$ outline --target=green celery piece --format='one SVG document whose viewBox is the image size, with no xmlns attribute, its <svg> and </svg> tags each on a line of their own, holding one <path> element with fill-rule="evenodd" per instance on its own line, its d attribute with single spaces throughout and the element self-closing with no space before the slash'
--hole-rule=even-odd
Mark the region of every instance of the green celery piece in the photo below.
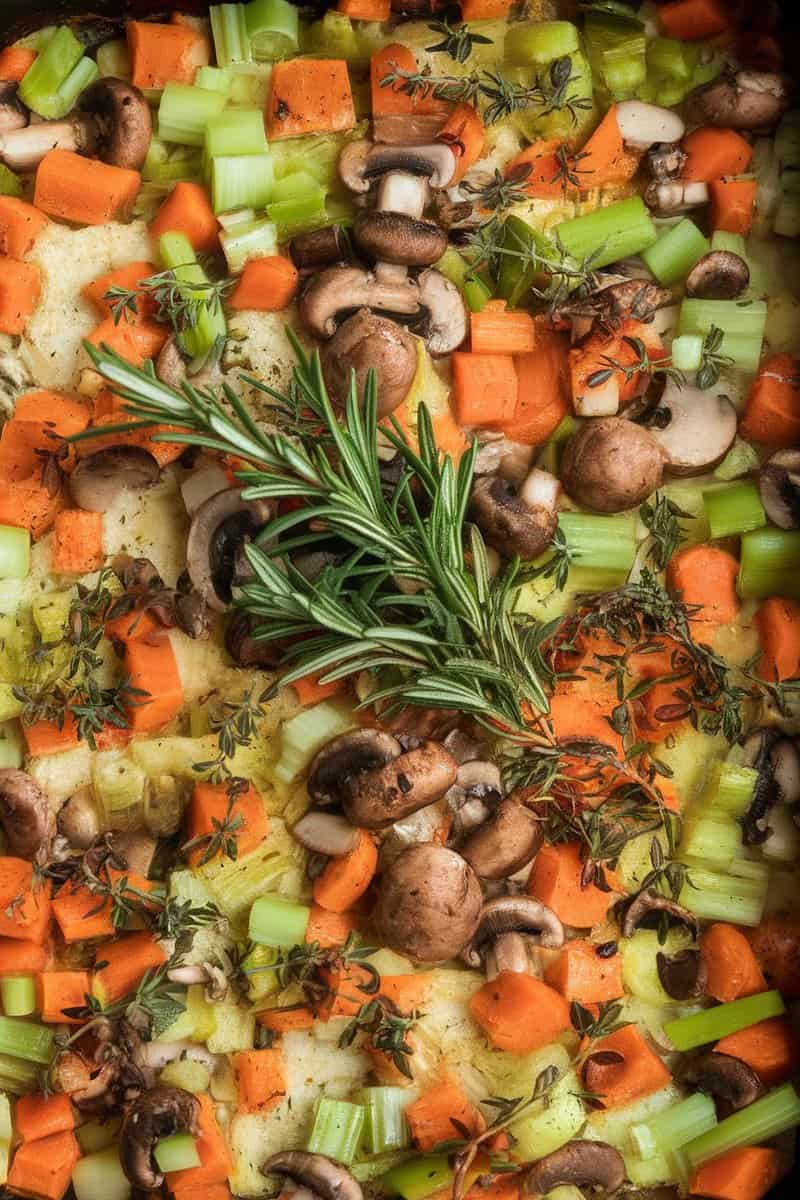
<svg viewBox="0 0 800 1200">
<path fill-rule="evenodd" d="M 767 1095 L 721 1121 L 717 1126 L 693 1139 L 683 1149 L 692 1168 L 696 1168 L 705 1162 L 743 1146 L 761 1144 L 800 1124 L 800 1098 L 792 1085 L 788 1083 L 770 1091 Z"/>
<path fill-rule="evenodd" d="M 57 119 L 64 115 L 66 110 L 62 111 L 59 90 L 83 56 L 83 46 L 69 27 L 61 26 L 40 50 L 36 59 L 25 74 L 18 87 L 18 95 L 27 107 L 46 119 Z"/>
<path fill-rule="evenodd" d="M 251 908 L 249 920 L 249 938 L 257 944 L 278 948 L 303 944 L 310 916 L 309 907 L 275 894 L 268 894 L 258 898 Z"/>
<path fill-rule="evenodd" d="M 47 1026 L 2 1015 L 0 1019 L 0 1055 L 8 1055 L 29 1062 L 47 1066 L 52 1059 L 54 1040 L 54 1030 Z"/>
<path fill-rule="evenodd" d="M 663 1028 L 677 1050 L 686 1051 L 720 1039 L 766 1019 L 783 1014 L 785 1010 L 783 999 L 777 990 L 771 990 L 710 1008 L 683 1018 L 667 1022 Z"/>
</svg>

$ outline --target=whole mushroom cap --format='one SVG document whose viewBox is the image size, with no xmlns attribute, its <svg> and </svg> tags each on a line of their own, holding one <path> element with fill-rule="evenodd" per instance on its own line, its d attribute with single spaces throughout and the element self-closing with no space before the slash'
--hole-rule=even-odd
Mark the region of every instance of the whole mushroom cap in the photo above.
<svg viewBox="0 0 800 1200">
<path fill-rule="evenodd" d="M 617 513 L 636 507 L 660 486 L 663 469 L 663 455 L 656 441 L 648 431 L 629 421 L 618 417 L 606 417 L 587 421 L 567 443 L 561 463 L 561 482 L 571 498 L 583 507 L 598 512 Z"/>
<path fill-rule="evenodd" d="M 363 308 L 343 322 L 331 340 L 323 344 L 320 353 L 324 379 L 334 403 L 344 406 L 350 389 L 351 374 L 354 370 L 357 393 L 362 396 L 369 369 L 375 370 L 376 376 L 379 417 L 387 416 L 401 404 L 410 390 L 417 368 L 417 344 L 413 336 L 398 323 Z"/>
<path fill-rule="evenodd" d="M 381 878 L 374 914 L 376 928 L 386 946 L 419 962 L 440 962 L 455 958 L 475 934 L 482 910 L 482 892 L 477 877 L 467 863 L 455 852 L 431 843 L 411 846 L 397 857 Z"/>
</svg>

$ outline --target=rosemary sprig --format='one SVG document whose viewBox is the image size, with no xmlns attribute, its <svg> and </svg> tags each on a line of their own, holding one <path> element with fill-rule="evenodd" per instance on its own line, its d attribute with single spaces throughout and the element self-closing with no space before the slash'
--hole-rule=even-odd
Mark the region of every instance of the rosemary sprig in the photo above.
<svg viewBox="0 0 800 1200">
<path fill-rule="evenodd" d="M 659 570 L 664 570 L 686 535 L 681 520 L 692 520 L 692 515 L 681 508 L 665 494 L 656 492 L 654 498 L 645 502 L 640 506 L 639 514 L 650 535 L 647 557 Z"/>
<path fill-rule="evenodd" d="M 494 43 L 492 39 L 480 34 L 473 33 L 467 24 L 460 24 L 454 29 L 445 18 L 429 23 L 428 27 L 431 31 L 440 35 L 442 40 L 434 45 L 426 47 L 426 52 L 431 53 L 441 52 L 446 54 L 454 61 L 460 64 L 465 63 L 470 56 L 474 45 L 490 45 Z"/>
<path fill-rule="evenodd" d="M 175 333 L 180 334 L 196 328 L 202 314 L 214 311 L 236 281 L 230 278 L 214 281 L 188 282 L 177 277 L 174 270 L 168 269 L 142 279 L 136 288 L 128 289 L 113 285 L 103 297 L 110 303 L 113 319 L 116 324 L 123 320 L 129 321 L 137 318 L 140 297 L 151 298 L 156 307 L 156 320 L 171 325 Z"/>
<path fill-rule="evenodd" d="M 712 325 L 704 338 L 701 355 L 701 364 L 696 374 L 696 383 L 698 388 L 705 390 L 716 385 L 720 377 L 721 370 L 725 367 L 733 365 L 733 359 L 729 356 L 723 354 L 719 351 L 725 334 L 719 327 Z"/>
</svg>

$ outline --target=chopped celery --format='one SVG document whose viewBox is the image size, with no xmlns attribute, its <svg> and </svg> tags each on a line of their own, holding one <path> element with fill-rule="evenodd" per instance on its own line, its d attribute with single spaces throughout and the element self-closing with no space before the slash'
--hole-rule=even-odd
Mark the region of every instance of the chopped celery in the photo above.
<svg viewBox="0 0 800 1200">
<path fill-rule="evenodd" d="M 258 61 L 270 61 L 289 56 L 298 49 L 299 23 L 298 9 L 286 0 L 251 0 L 245 7 L 245 23 L 250 42 L 252 57 Z"/>
<path fill-rule="evenodd" d="M 667 79 L 683 82 L 688 82 L 691 78 L 691 67 L 685 52 L 685 43 L 676 39 L 660 37 L 656 37 L 649 41 L 646 48 L 646 58 L 648 70 Z"/>
<path fill-rule="evenodd" d="M 291 864 L 285 855 L 274 852 L 267 841 L 254 852 L 234 861 L 227 860 L 216 866 L 211 863 L 207 869 L 216 871 L 208 881 L 215 902 L 227 916 L 234 918 L 244 914 L 258 897 L 277 888 Z"/>
<path fill-rule="evenodd" d="M 711 816 L 691 814 L 685 819 L 680 844 L 681 857 L 689 857 L 707 864 L 714 869 L 725 870 L 743 849 L 741 828 L 737 821 L 722 814 Z"/>
<path fill-rule="evenodd" d="M 269 153 L 239 155 L 221 155 L 213 159 L 211 167 L 211 187 L 214 212 L 222 212 L 239 207 L 263 208 L 270 198 L 273 184 L 273 164 Z"/>
<path fill-rule="evenodd" d="M 103 810 L 103 827 L 118 830 L 138 828 L 142 818 L 147 780 L 143 771 L 123 750 L 98 751 L 92 758 L 92 786 L 94 794 Z"/>
<path fill-rule="evenodd" d="M 482 278 L 471 273 L 465 279 L 463 286 L 463 298 L 471 312 L 481 312 L 486 305 L 492 298 L 492 291 Z"/>
<path fill-rule="evenodd" d="M 505 40 L 505 57 L 507 61 L 522 66 L 531 65 L 538 66 L 547 64 L 558 58 L 571 54 L 580 48 L 580 36 L 577 27 L 569 21 L 537 21 L 533 22 L 516 23 L 508 30 Z"/>
<path fill-rule="evenodd" d="M 167 1172 L 181 1170 L 199 1166 L 201 1161 L 199 1156 L 194 1138 L 188 1133 L 176 1133 L 156 1142 L 153 1152 L 153 1157 L 161 1172 Z"/>
<path fill-rule="evenodd" d="M 72 110 L 81 94 L 98 76 L 98 68 L 96 62 L 87 56 L 83 56 L 78 62 L 58 89 L 50 108 L 52 117 L 64 116 Z"/>
<path fill-rule="evenodd" d="M 22 195 L 22 185 L 17 175 L 4 164 L 0 164 L 0 195 L 18 197 Z"/>
<path fill-rule="evenodd" d="M 398 1195 L 405 1200 L 425 1200 L 429 1196 L 447 1187 L 453 1179 L 453 1171 L 446 1155 L 436 1155 L 432 1154 L 413 1158 L 389 1170 L 380 1181 L 382 1193 L 389 1195 Z"/>
<path fill-rule="evenodd" d="M 303 771 L 319 748 L 338 735 L 351 729 L 356 723 L 351 706 L 339 700 L 327 700 L 302 711 L 283 724 L 281 731 L 281 745 L 280 756 L 273 769 L 276 776 L 282 783 L 290 783 Z"/>
<path fill-rule="evenodd" d="M 202 266 L 198 263 L 193 249 L 185 235 L 178 233 L 165 233 L 159 239 L 160 256 L 165 267 L 172 270 L 177 280 L 187 284 L 197 284 L 197 298 L 209 297 L 209 283 Z M 180 341 L 184 350 L 192 357 L 197 357 L 208 352 L 220 336 L 225 336 L 227 330 L 225 318 L 219 298 L 215 295 L 208 302 L 199 307 L 195 324 L 180 334 Z"/>
<path fill-rule="evenodd" d="M 159 106 L 158 119 L 158 137 L 165 141 L 194 146 L 202 146 L 206 127 L 211 120 L 221 114 L 226 104 L 226 97 L 221 92 L 169 81 L 164 88 Z"/>
<path fill-rule="evenodd" d="M 671 956 L 688 948 L 691 944 L 691 939 L 685 929 L 675 928 L 668 930 L 665 939 L 659 940 L 659 931 L 647 929 L 637 929 L 633 936 L 622 941 L 619 951 L 622 957 L 622 977 L 626 993 L 637 1000 L 663 1008 L 673 1003 L 662 985 L 658 970 L 658 954 Z M 644 860 L 640 880 L 652 866 L 648 854 Z M 644 839 L 649 844 L 650 838 Z"/>
<path fill-rule="evenodd" d="M 771 990 L 715 1006 L 665 1024 L 664 1031 L 678 1051 L 686 1051 L 715 1041 L 769 1018 L 783 1014 L 786 1010 L 780 991 Z"/>
<path fill-rule="evenodd" d="M 349 139 L 347 135 L 335 134 L 320 134 L 282 140 L 272 143 L 270 149 L 274 165 L 275 178 L 279 179 L 298 171 L 308 171 L 321 183 L 332 185 L 337 176 L 337 165 L 340 152 Z M 364 137 L 364 127 L 360 131 Z"/>
<path fill-rule="evenodd" d="M 720 1122 L 717 1126 L 689 1142 L 683 1149 L 693 1169 L 738 1147 L 761 1144 L 800 1124 L 800 1098 L 792 1085 L 786 1083 Z"/>
<path fill-rule="evenodd" d="M 24 760 L 24 742 L 18 723 L 14 720 L 5 720 L 0 725 L 0 768 L 20 768 Z"/>
<path fill-rule="evenodd" d="M 579 263 L 591 258 L 592 268 L 598 269 L 620 259 L 641 253 L 657 240 L 657 232 L 651 216 L 641 197 L 635 196 L 560 223 L 555 229 L 559 242 L 568 254 Z M 697 332 L 694 330 L 681 330 L 681 332 Z M 702 305 L 709 302 L 697 301 Z"/>
<path fill-rule="evenodd" d="M 766 516 L 761 500 L 757 484 L 751 480 L 704 492 L 703 499 L 712 538 L 721 538 L 759 529 L 766 524 Z"/>
<path fill-rule="evenodd" d="M 570 71 L 567 87 L 567 97 L 571 103 L 552 108 L 535 103 L 513 114 L 511 121 L 528 139 L 551 138 L 580 141 L 584 140 L 595 123 L 592 70 L 585 54 L 579 49 L 561 57 L 561 62 L 569 61 Z M 548 63 L 540 68 L 505 66 L 502 73 L 509 81 L 527 87 L 537 83 L 546 90 L 551 87 L 551 67 Z"/>
<path fill-rule="evenodd" d="M 274 182 L 272 200 L 276 202 L 298 199 L 312 193 L 319 201 L 324 202 L 325 189 L 313 175 L 304 171 L 295 171 Z"/>
<path fill-rule="evenodd" d="M 626 571 L 631 569 L 635 555 L 636 514 L 623 514 L 609 516 L 572 512 L 562 512 L 559 516 L 559 526 L 571 553 L 572 560 L 583 567 L 598 570 Z"/>
<path fill-rule="evenodd" d="M 741 876 L 733 870 L 733 863 L 727 874 L 704 869 L 703 865 L 691 865 L 690 882 L 683 887 L 680 896 L 680 902 L 702 920 L 723 920 L 750 926 L 757 926 L 763 914 L 767 888 L 766 881 Z"/>
<path fill-rule="evenodd" d="M 448 245 L 444 254 L 434 265 L 436 269 L 458 287 L 462 289 L 465 283 L 469 269 L 465 260 L 454 246 Z"/>
<path fill-rule="evenodd" d="M 630 1129 L 630 1140 L 641 1158 L 651 1158 L 659 1154 L 668 1154 L 717 1125 L 715 1105 L 710 1096 L 700 1093 L 696 1093 L 643 1122 L 633 1124 Z"/>
<path fill-rule="evenodd" d="M 247 30 L 244 4 L 225 3 L 220 5 L 210 7 L 209 12 L 217 66 L 224 69 L 235 62 L 247 62 L 251 60 L 252 54 Z"/>
<path fill-rule="evenodd" d="M 714 772 L 704 805 L 712 811 L 719 810 L 735 818 L 741 817 L 750 805 L 758 778 L 758 772 L 754 769 L 725 762 L 718 765 Z"/>
<path fill-rule="evenodd" d="M 0 979 L 0 993 L 4 1014 L 9 1017 L 19 1017 L 28 1016 L 35 1012 L 37 1007 L 36 985 L 33 976 L 19 975 L 17 976 L 6 976 Z"/>
<path fill-rule="evenodd" d="M 533 1106 L 531 1110 L 510 1125 L 509 1132 L 515 1139 L 515 1156 L 524 1161 L 543 1157 L 575 1137 L 586 1121 L 586 1112 L 580 1096 L 580 1082 L 575 1070 L 567 1069 L 547 1095 L 547 1103 Z"/>
<path fill-rule="evenodd" d="M 80 1158 L 73 1169 L 72 1182 L 76 1200 L 129 1200 L 133 1189 L 121 1166 L 116 1145 L 106 1149 Z"/>
<path fill-rule="evenodd" d="M 259 897 L 254 903 L 250 912 L 248 931 L 250 939 L 257 944 L 278 948 L 289 947 L 303 943 L 310 916 L 310 907 L 271 893 Z"/>
<path fill-rule="evenodd" d="M 741 538 L 740 567 L 737 586 L 740 596 L 746 599 L 779 595 L 800 600 L 800 532 L 767 527 L 746 533 Z"/>
<path fill-rule="evenodd" d="M 554 257 L 554 247 L 550 238 L 527 222 L 512 214 L 506 218 L 503 228 L 503 245 L 506 252 L 502 255 L 497 283 L 497 294 L 508 302 L 510 307 L 516 307 L 530 288 L 538 272 L 536 264 L 528 265 L 530 253 L 544 257 Z"/>
<path fill-rule="evenodd" d="M 0 579 L 23 579 L 28 576 L 30 567 L 30 532 L 25 529 L 4 525 L 0 525 Z"/>
<path fill-rule="evenodd" d="M 363 44 L 358 37 L 349 16 L 330 8 L 321 19 L 313 23 L 307 33 L 311 51 L 316 54 L 328 57 L 344 59 L 347 63 L 356 64 L 362 62 L 368 57 Z"/>
<path fill-rule="evenodd" d="M 359 1092 L 356 1098 L 365 1109 L 364 1140 L 368 1152 L 372 1154 L 381 1154 L 391 1150 L 402 1149 L 410 1145 L 410 1134 L 404 1113 L 409 1100 L 407 1089 L 398 1087 L 368 1087 Z"/>
<path fill-rule="evenodd" d="M 675 369 L 685 372 L 697 371 L 701 367 L 704 338 L 700 335 L 681 335 L 673 339 L 671 348 L 672 364 Z"/>
<path fill-rule="evenodd" d="M 305 195 L 267 204 L 266 209 L 267 216 L 275 225 L 278 242 L 285 242 L 300 233 L 309 232 L 322 227 L 329 223 L 325 203 L 325 193 L 320 187 L 315 190 L 309 190 Z"/>
<path fill-rule="evenodd" d="M 195 1094 L 201 1094 L 207 1091 L 210 1083 L 210 1074 L 208 1069 L 204 1064 L 188 1059 L 179 1059 L 167 1064 L 159 1074 L 159 1084 L 165 1086 L 178 1087 Z"/>
<path fill-rule="evenodd" d="M 718 480 L 728 482 L 757 471 L 760 465 L 758 454 L 750 444 L 737 436 L 733 445 L 717 468 L 713 471 L 713 477 Z M 675 342 L 673 342 L 673 364 L 675 364 L 674 351 Z"/>
<path fill-rule="evenodd" d="M 24 1059 L 4 1052 L 0 1052 L 0 1089 L 15 1095 L 23 1094 L 36 1090 L 39 1079 L 39 1068 L 36 1063 Z"/>
<path fill-rule="evenodd" d="M 722 230 L 715 230 L 712 235 L 711 242 L 711 247 L 713 251 L 725 251 L 736 254 L 746 262 L 747 258 L 745 239 L 742 235 Z"/>
<path fill-rule="evenodd" d="M 65 115 L 71 106 L 62 107 L 63 101 L 59 91 L 83 56 L 83 45 L 66 25 L 59 28 L 39 51 L 36 58 L 23 77 L 18 88 L 19 96 L 26 106 L 44 118 L 57 119 Z"/>
<path fill-rule="evenodd" d="M 222 155 L 251 155 L 268 153 L 263 113 L 259 108 L 228 108 L 208 121 L 205 128 L 205 149 L 207 157 L 212 158 Z"/>
<path fill-rule="evenodd" d="M 0 1055 L 8 1055 L 32 1063 L 46 1065 L 51 1061 L 53 1049 L 54 1030 L 47 1026 L 6 1016 L 0 1016 Z"/>
<path fill-rule="evenodd" d="M 309 1152 L 322 1154 L 338 1162 L 348 1165 L 352 1163 L 359 1145 L 364 1124 L 365 1110 L 361 1105 L 322 1097 L 319 1101 L 312 1129 L 308 1139 L 307 1148 Z"/>
<path fill-rule="evenodd" d="M 276 226 L 270 220 L 264 220 L 244 222 L 235 225 L 220 235 L 220 240 L 230 274 L 238 274 L 249 259 L 268 256 L 277 252 L 278 243 Z"/>
<path fill-rule="evenodd" d="M 724 335 L 720 349 L 721 354 L 731 357 L 735 365 L 755 370 L 758 366 L 767 313 L 766 304 L 762 301 L 743 302 L 739 301 L 686 299 L 681 304 L 678 334 L 696 334 L 707 335 L 713 327 L 721 329 Z"/>
<path fill-rule="evenodd" d="M 642 252 L 642 258 L 650 270 L 662 285 L 668 286 L 684 279 L 699 260 L 710 251 L 710 243 L 693 222 L 687 218 L 683 218 L 674 225 L 653 244 Z"/>
<path fill-rule="evenodd" d="M 198 69 L 194 82 L 195 86 L 208 90 L 219 92 L 229 98 L 232 84 L 232 75 L 229 69 L 217 67 L 203 66 Z"/>
<path fill-rule="evenodd" d="M 621 13 L 588 13 L 585 25 L 585 37 L 588 55 L 596 78 L 604 82 L 607 89 L 616 100 L 632 94 L 647 79 L 646 44 L 643 26 L 632 13 L 624 17 Z"/>
<path fill-rule="evenodd" d="M 255 210 L 251 208 L 240 208 L 227 213 L 220 214 L 217 219 L 222 229 L 228 231 L 244 225 L 252 224 L 256 218 Z M 206 720 L 206 726 L 202 732 L 208 732 L 208 724 Z"/>
<path fill-rule="evenodd" d="M 99 46 L 96 51 L 96 60 L 100 77 L 111 77 L 129 80 L 131 76 L 131 62 L 127 41 L 122 38 L 108 41 Z"/>
</svg>

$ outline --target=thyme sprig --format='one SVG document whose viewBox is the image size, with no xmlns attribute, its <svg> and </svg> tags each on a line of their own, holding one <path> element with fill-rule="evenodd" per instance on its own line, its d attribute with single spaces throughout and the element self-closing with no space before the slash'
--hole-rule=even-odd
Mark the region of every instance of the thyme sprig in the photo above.
<svg viewBox="0 0 800 1200">
<path fill-rule="evenodd" d="M 167 269 L 140 280 L 136 288 L 130 289 L 114 285 L 105 294 L 104 299 L 109 302 L 114 323 L 135 320 L 139 313 L 139 302 L 145 296 L 155 304 L 157 320 L 171 325 L 176 334 L 181 334 L 196 328 L 202 316 L 207 313 L 213 313 L 236 282 L 232 277 L 214 281 L 205 280 L 190 282 L 179 278 L 174 269 Z"/>
<path fill-rule="evenodd" d="M 499 212 L 528 199 L 528 193 L 522 185 L 531 173 L 530 164 L 521 164 L 519 168 L 505 176 L 496 167 L 493 176 L 488 182 L 478 184 L 466 181 L 461 185 L 464 192 L 474 197 L 477 204 L 480 208 Z"/>
<path fill-rule="evenodd" d="M 239 701 L 223 701 L 219 711 L 209 717 L 210 728 L 217 736 L 218 750 L 213 759 L 194 764 L 194 771 L 207 775 L 212 782 L 219 783 L 230 780 L 232 776 L 228 762 L 236 753 L 237 749 L 249 746 L 258 729 L 258 725 L 265 715 L 264 705 L 274 696 L 276 688 L 271 686 L 264 689 L 257 698 L 253 698 L 252 689 L 245 691 Z"/>
<path fill-rule="evenodd" d="M 696 374 L 695 380 L 698 388 L 705 390 L 715 386 L 719 380 L 722 369 L 733 365 L 733 358 L 720 352 L 724 336 L 723 330 L 713 324 L 704 338 L 701 354 L 701 364 Z"/>
<path fill-rule="evenodd" d="M 473 33 L 467 24 L 460 24 L 455 28 L 445 19 L 429 22 L 428 27 L 431 31 L 440 35 L 442 40 L 434 45 L 426 47 L 426 52 L 431 53 L 441 52 L 447 54 L 451 59 L 460 64 L 464 64 L 471 55 L 474 45 L 493 45 L 493 39 L 480 34 Z"/>
<path fill-rule="evenodd" d="M 550 244 L 541 236 L 524 240 L 510 222 L 503 222 L 495 215 L 469 234 L 467 240 L 473 271 L 486 264 L 496 277 L 504 260 L 510 259 L 515 263 L 520 276 L 548 275 L 550 281 L 546 291 L 531 285 L 530 292 L 535 298 L 549 305 L 550 310 L 558 309 L 579 288 L 591 293 L 598 284 L 594 266 L 602 254 L 603 246 L 581 261 L 573 259 L 560 243 Z"/>
<path fill-rule="evenodd" d="M 378 996 L 361 1005 L 358 1011 L 340 1035 L 338 1042 L 340 1049 L 351 1045 L 359 1033 L 367 1034 L 374 1048 L 386 1054 L 401 1073 L 409 1079 L 413 1078 L 410 1060 L 415 1048 L 408 1039 L 409 1033 L 421 1015 L 418 1011 L 405 1016 L 395 1010 L 386 997 Z"/>
<path fill-rule="evenodd" d="M 686 381 L 683 372 L 671 366 L 671 358 L 667 356 L 655 359 L 651 358 L 647 347 L 640 337 L 626 335 L 621 339 L 633 352 L 636 357 L 632 362 L 627 363 L 608 355 L 601 355 L 599 360 L 607 365 L 592 373 L 587 380 L 587 386 L 592 389 L 602 386 L 616 374 L 620 374 L 625 382 L 630 382 L 642 374 L 652 376 L 660 374 L 681 386 Z"/>
<path fill-rule="evenodd" d="M 692 514 L 680 508 L 676 503 L 663 493 L 656 492 L 652 500 L 648 500 L 640 506 L 639 514 L 650 535 L 647 557 L 659 570 L 664 570 L 686 535 L 681 521 L 692 520 Z"/>
<path fill-rule="evenodd" d="M 151 1037 L 159 1037 L 185 1010 L 181 988 L 169 979 L 169 971 L 179 964 L 172 958 L 160 967 L 147 971 L 133 992 L 104 1008 L 97 996 L 86 994 L 85 1005 L 64 1009 L 65 1015 L 75 1020 L 85 1022 L 63 1045 L 69 1045 L 85 1035 L 98 1018 L 106 1020 L 124 1019 L 137 1028 L 148 1027 Z M 96 970 L 103 964 L 97 963 Z"/>
<path fill-rule="evenodd" d="M 331 978 L 342 971 L 355 976 L 354 987 L 366 997 L 376 997 L 380 986 L 380 976 L 377 970 L 367 959 L 376 952 L 374 947 L 359 945 L 352 932 L 341 947 L 326 948 L 315 942 L 295 945 L 282 952 L 276 960 L 268 964 L 242 969 L 244 975 L 249 976 L 265 970 L 274 971 L 281 989 L 293 986 L 299 987 L 308 1005 L 316 1012 L 332 993 Z M 355 974 L 351 970 L 355 965 L 359 968 Z"/>
</svg>

